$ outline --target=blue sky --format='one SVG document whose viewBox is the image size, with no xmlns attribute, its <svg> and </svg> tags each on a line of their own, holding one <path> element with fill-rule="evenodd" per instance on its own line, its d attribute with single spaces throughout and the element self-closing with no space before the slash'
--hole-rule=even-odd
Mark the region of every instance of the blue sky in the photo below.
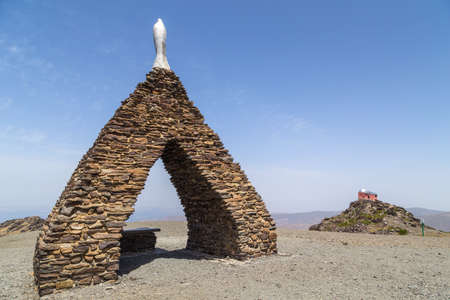
<svg viewBox="0 0 450 300">
<path fill-rule="evenodd" d="M 346 208 L 361 186 L 376 191 L 382 200 L 406 207 L 418 206 L 450 211 L 450 197 L 447 191 L 450 174 L 450 1 L 225 1 L 217 3 L 209 1 L 22 1 L 0 0 L 0 188 L 0 219 L 36 214 L 45 216 L 56 201 L 78 162 L 120 104 L 151 69 L 154 57 L 152 26 L 158 17 L 162 18 L 168 30 L 167 52 L 170 65 L 181 79 L 189 95 L 246 173 L 272 212 L 297 212 L 315 210 L 337 210 Z M 162 165 L 159 161 L 152 169 L 145 189 L 136 206 L 136 213 L 151 217 L 182 214 L 182 209 Z"/>
</svg>

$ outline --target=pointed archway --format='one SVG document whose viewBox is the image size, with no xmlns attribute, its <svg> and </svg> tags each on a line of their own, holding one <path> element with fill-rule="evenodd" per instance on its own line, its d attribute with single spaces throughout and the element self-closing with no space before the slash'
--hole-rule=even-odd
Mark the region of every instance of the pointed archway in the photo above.
<svg viewBox="0 0 450 300">
<path fill-rule="evenodd" d="M 241 169 L 224 147 L 216 133 L 203 120 L 203 116 L 188 98 L 179 78 L 170 70 L 154 67 L 144 82 L 139 84 L 134 92 L 125 100 L 102 130 L 94 144 L 83 157 L 49 216 L 37 240 L 34 261 L 34 277 L 41 295 L 51 293 L 55 290 L 80 285 L 88 285 L 116 279 L 119 266 L 121 231 L 127 219 L 133 212 L 136 199 L 143 188 L 150 169 L 158 158 L 162 159 L 183 205 L 188 223 L 188 237 L 187 248 L 212 254 L 244 258 L 276 253 L 276 240 L 275 225 L 262 200 Z"/>
</svg>

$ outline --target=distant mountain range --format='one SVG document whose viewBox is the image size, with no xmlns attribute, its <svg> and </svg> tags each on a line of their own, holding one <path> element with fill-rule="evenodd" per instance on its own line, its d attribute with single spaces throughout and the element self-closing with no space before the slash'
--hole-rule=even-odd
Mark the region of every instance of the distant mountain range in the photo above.
<svg viewBox="0 0 450 300">
<path fill-rule="evenodd" d="M 417 217 L 421 217 L 429 215 L 434 215 L 444 213 L 448 213 L 448 212 L 437 210 L 428 209 L 424 208 L 416 207 L 412 207 L 414 208 L 407 208 L 408 211 L 412 213 Z"/>
<path fill-rule="evenodd" d="M 281 227 L 297 229 L 308 229 L 311 225 L 319 223 L 325 218 L 328 218 L 336 215 L 340 213 L 340 211 L 311 211 L 313 212 L 291 213 L 277 213 L 272 215 L 278 227 Z"/>
<path fill-rule="evenodd" d="M 311 211 L 313 212 L 290 213 L 271 213 L 278 227 L 284 228 L 301 229 L 308 229 L 311 225 L 320 223 L 323 219 L 338 215 L 342 211 Z M 416 217 L 424 220 L 425 224 L 440 230 L 450 232 L 450 212 L 416 207 L 411 208 L 406 209 L 411 212 Z M 179 221 L 186 221 L 185 216 L 173 215 L 168 217 L 167 212 L 159 211 L 154 209 L 150 211 L 136 211 L 136 213 L 131 216 L 129 221 L 150 220 Z"/>
<path fill-rule="evenodd" d="M 342 211 L 311 211 L 313 212 L 290 213 L 273 213 L 272 215 L 275 220 L 278 227 L 281 227 L 297 229 L 308 229 L 311 225 L 320 223 L 322 219 L 338 215 Z M 416 207 L 406 209 L 416 217 L 424 220 L 426 224 L 440 230 L 450 232 L 450 212 Z M 150 209 L 138 210 L 130 217 L 129 221 L 152 220 L 181 221 L 185 220 L 185 216 L 168 216 L 167 210 L 161 210 L 157 208 Z M 0 212 L 0 223 L 9 219 L 22 217 L 28 215 L 38 215 L 44 218 L 47 217 L 46 213 L 34 211 L 32 212 L 10 213 Z"/>
<path fill-rule="evenodd" d="M 281 227 L 297 229 L 308 229 L 311 225 L 320 223 L 323 219 L 338 215 L 342 211 L 311 211 L 313 212 L 293 213 L 276 213 L 272 215 L 278 227 Z M 416 217 L 424 220 L 425 224 L 440 230 L 450 232 L 450 212 L 415 207 L 406 209 L 411 212 Z"/>
<path fill-rule="evenodd" d="M 445 212 L 441 213 L 422 216 L 421 218 L 423 218 L 425 223 L 426 224 L 442 231 L 450 232 L 450 212 Z"/>
</svg>

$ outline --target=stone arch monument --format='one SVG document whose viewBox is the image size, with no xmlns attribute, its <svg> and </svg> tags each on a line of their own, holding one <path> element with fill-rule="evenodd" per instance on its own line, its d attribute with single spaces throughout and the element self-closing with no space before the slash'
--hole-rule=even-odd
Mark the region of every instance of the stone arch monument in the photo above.
<svg viewBox="0 0 450 300">
<path fill-rule="evenodd" d="M 117 279 L 119 265 L 121 232 L 126 220 L 133 212 L 136 199 L 143 188 L 150 169 L 157 159 L 161 158 L 182 203 L 188 223 L 188 235 L 187 248 L 221 256 L 230 256 L 239 259 L 277 253 L 275 224 L 260 197 L 239 166 L 224 147 L 218 136 L 204 121 L 202 114 L 189 99 L 178 77 L 170 70 L 165 53 L 165 40 L 166 32 L 161 20 L 154 25 L 154 38 L 157 55 L 154 66 L 144 82 L 138 84 L 134 92 L 125 100 L 102 130 L 93 145 L 82 158 L 56 204 L 49 215 L 37 240 L 34 259 L 34 276 L 40 295 L 49 294 L 56 290 L 79 285 L 88 285 Z"/>
</svg>

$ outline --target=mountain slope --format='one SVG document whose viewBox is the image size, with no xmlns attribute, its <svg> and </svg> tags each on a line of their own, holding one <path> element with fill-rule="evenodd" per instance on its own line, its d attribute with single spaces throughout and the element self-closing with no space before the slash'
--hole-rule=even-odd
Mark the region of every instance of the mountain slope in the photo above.
<svg viewBox="0 0 450 300">
<path fill-rule="evenodd" d="M 33 217 L 28 217 L 21 219 L 14 219 L 8 220 L 0 224 L 0 236 L 2 236 L 13 233 L 25 232 L 39 230 L 42 226 L 45 220 L 37 216 L 31 216 Z"/>
<path fill-rule="evenodd" d="M 273 217 L 278 227 L 282 227 L 296 229 L 307 229 L 311 225 L 320 222 L 324 218 L 331 217 L 341 212 L 337 211 L 311 211 L 313 212 L 295 213 L 282 213 L 272 214 L 272 218 Z"/>
<path fill-rule="evenodd" d="M 446 212 L 444 213 L 436 214 L 423 216 L 422 218 L 424 219 L 425 224 L 426 224 L 435 228 L 443 231 L 450 232 L 450 212 Z"/>
<path fill-rule="evenodd" d="M 419 217 L 423 217 L 423 216 L 439 214 L 446 213 L 446 211 L 437 210 L 424 208 L 418 207 L 414 207 L 410 208 L 407 208 L 406 210 L 412 213 L 414 216 Z"/>
</svg>

